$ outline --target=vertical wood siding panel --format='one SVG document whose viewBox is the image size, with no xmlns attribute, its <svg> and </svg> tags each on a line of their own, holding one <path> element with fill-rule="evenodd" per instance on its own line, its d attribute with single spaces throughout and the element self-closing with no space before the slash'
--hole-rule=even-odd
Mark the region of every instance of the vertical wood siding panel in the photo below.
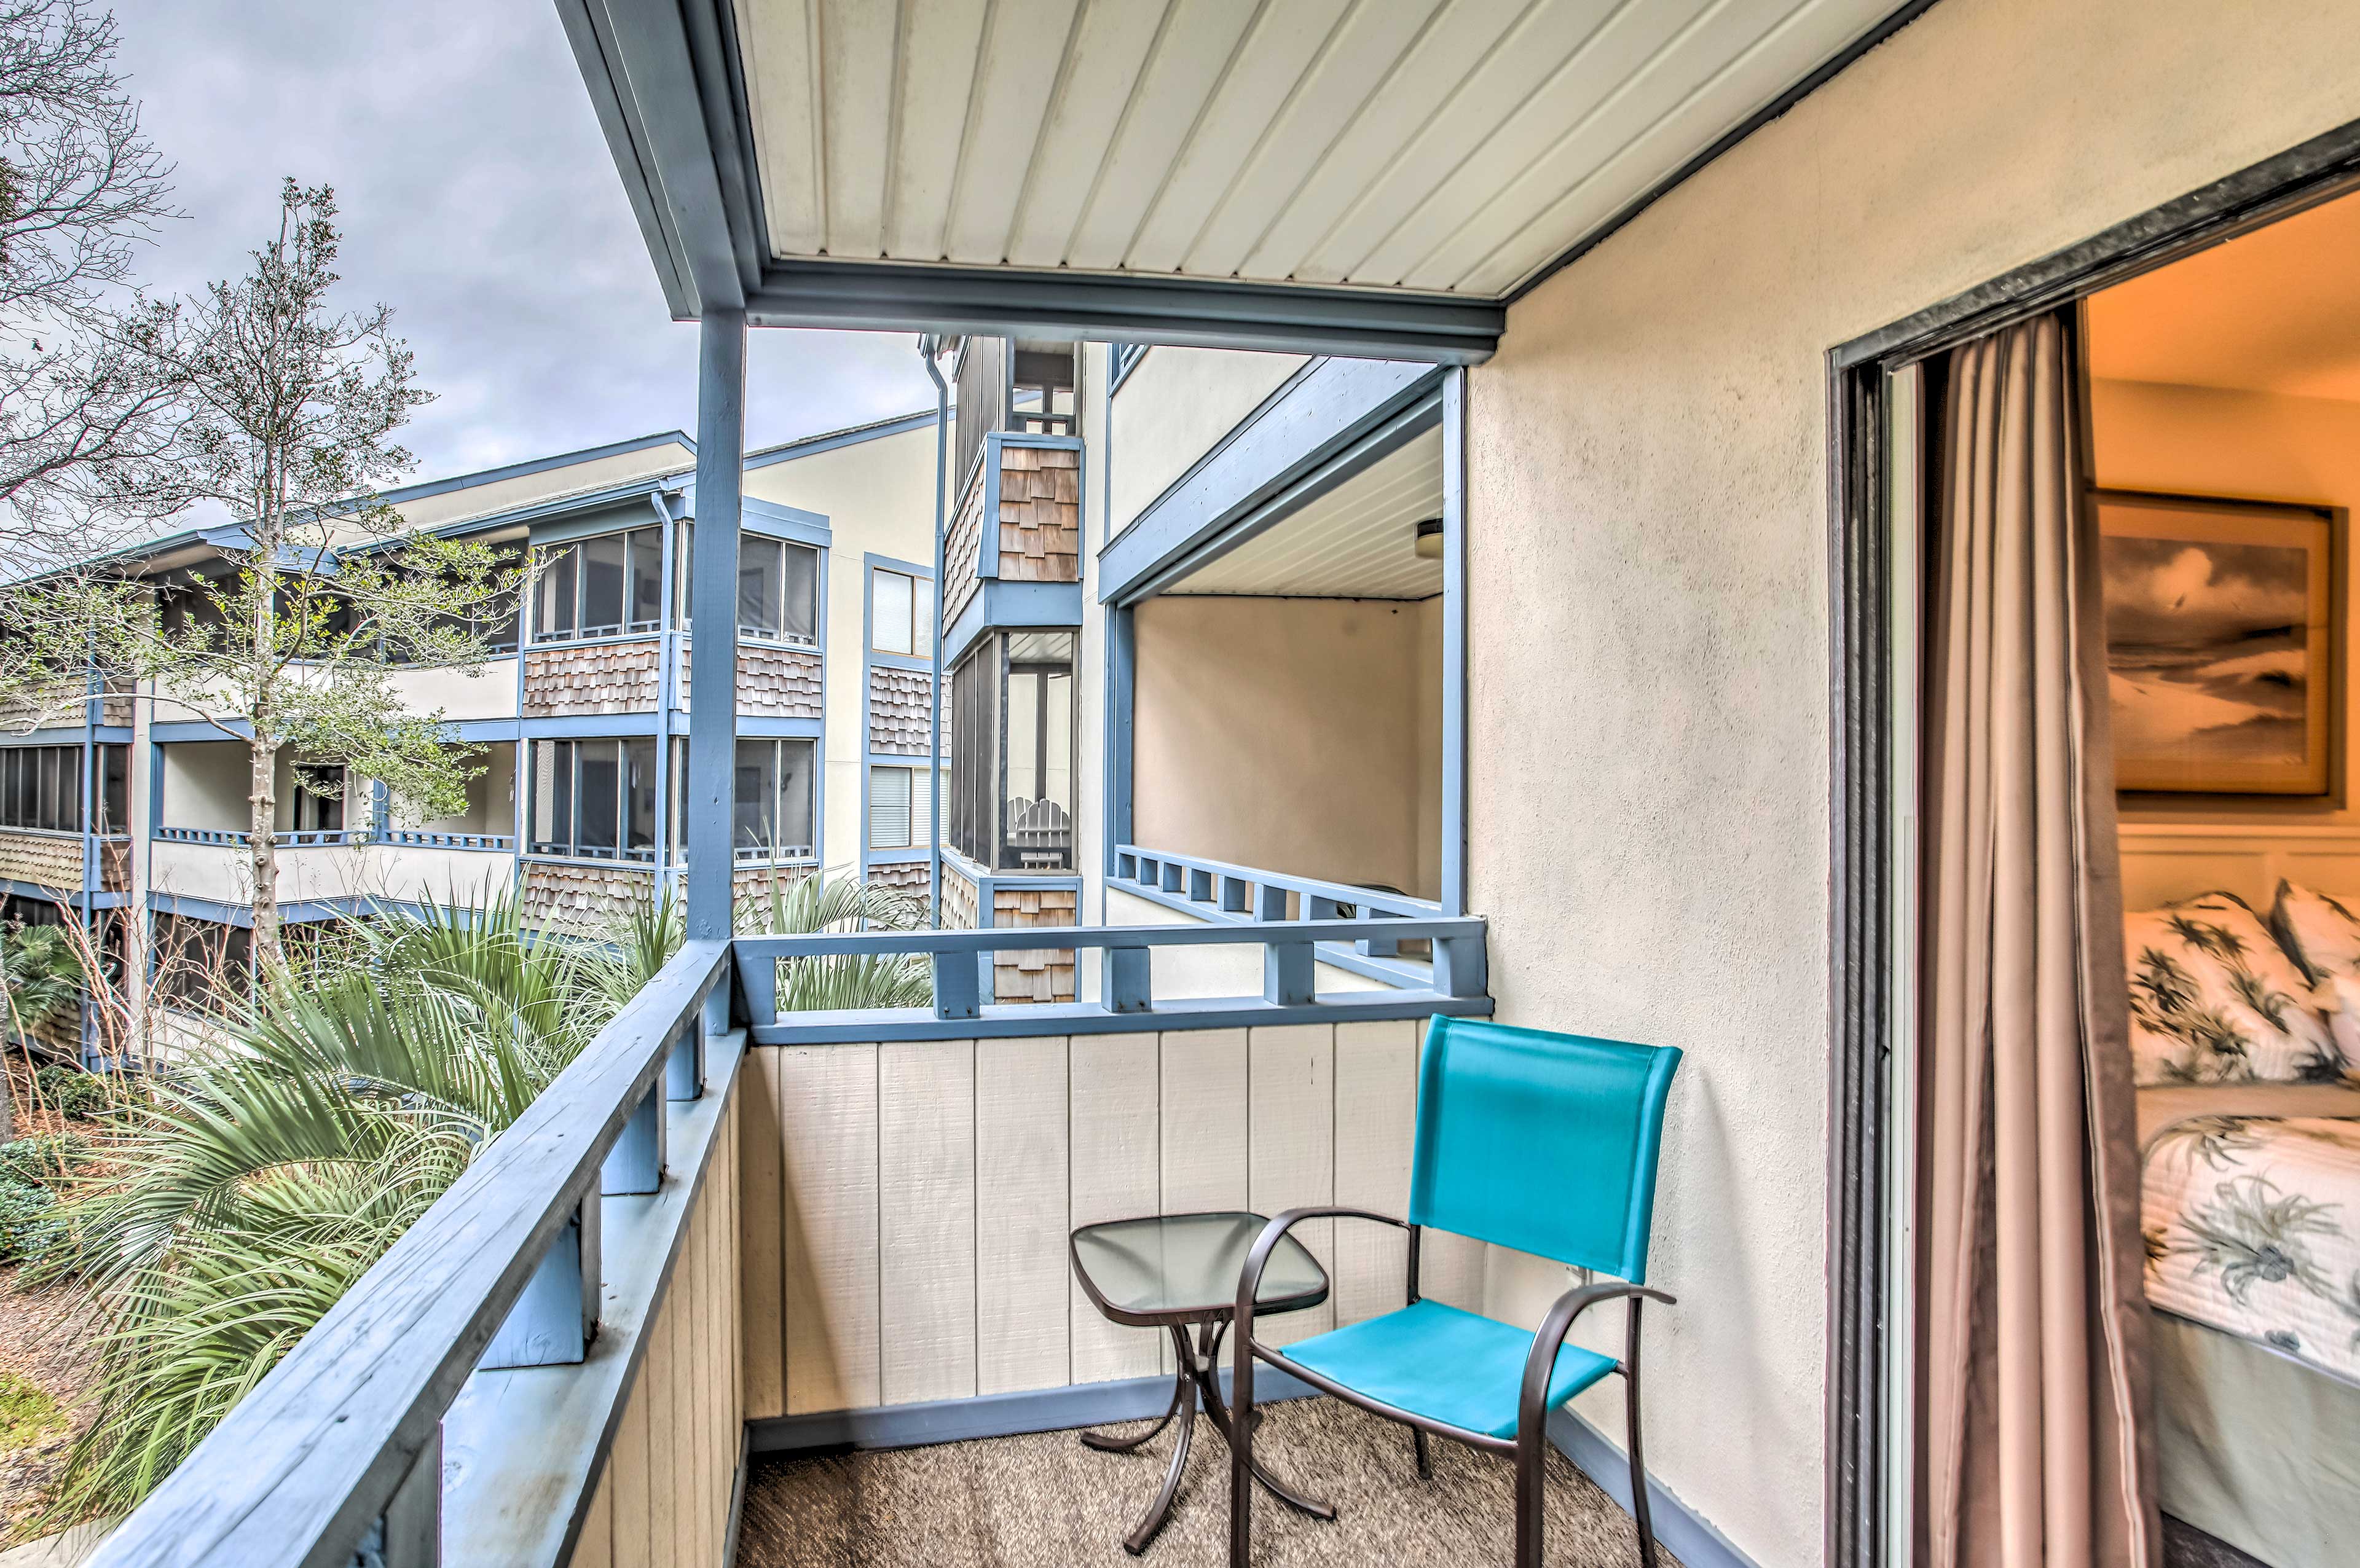
<svg viewBox="0 0 2360 1568">
<path fill-rule="evenodd" d="M 1415 1128 L 1418 1026 L 1412 1020 L 1343 1023 L 1336 1026 L 1335 1203 L 1405 1218 Z M 1349 1324 L 1400 1308 L 1404 1302 L 1406 1236 L 1400 1231 L 1365 1222 L 1338 1221 L 1335 1225 L 1335 1315 L 1338 1324 Z"/>
<path fill-rule="evenodd" d="M 774 1047 L 750 1050 L 742 1067 L 737 1115 L 741 1116 L 740 1259 L 744 1326 L 745 1410 L 753 1419 L 784 1414 L 784 1323 L 781 1308 L 780 1192 L 782 1148 L 777 1111 L 780 1051 Z"/>
<path fill-rule="evenodd" d="M 715 1293 L 712 1242 L 716 1232 L 712 1174 L 709 1170 L 699 1199 L 695 1226 L 695 1291 L 683 1306 L 687 1308 L 695 1346 L 693 1363 L 696 1401 L 698 1483 L 692 1503 L 696 1517 L 697 1562 L 710 1568 L 718 1562 L 718 1539 L 711 1506 L 719 1462 L 714 1430 L 716 1407 L 723 1391 L 716 1372 L 717 1336 L 713 1333 L 710 1308 Z"/>
<path fill-rule="evenodd" d="M 1070 1042 L 1070 1147 L 1069 1225 L 1076 1226 L 1159 1212 L 1158 1037 L 1150 1034 L 1076 1035 Z M 1162 1335 L 1156 1331 L 1120 1327 L 1104 1320 L 1076 1284 L 1070 1291 L 1072 1334 L 1071 1377 L 1076 1383 L 1152 1375 L 1160 1365 Z"/>
<path fill-rule="evenodd" d="M 973 1040 L 889 1043 L 879 1047 L 880 1117 L 880 1402 L 890 1404 L 973 1397 L 976 1391 L 975 1049 Z"/>
<path fill-rule="evenodd" d="M 675 1320 L 668 1309 L 669 1292 L 650 1327 L 647 1356 L 641 1370 L 642 1391 L 649 1404 L 648 1448 L 650 1559 L 652 1568 L 677 1568 L 678 1511 L 681 1480 L 677 1471 L 678 1443 L 675 1413 Z"/>
<path fill-rule="evenodd" d="M 1483 1312 L 1484 1244 L 1470 1237 L 1429 1228 L 1424 1233 L 1421 1247 L 1421 1295 L 1477 1313 Z M 1422 1064 L 1425 1043 L 1421 1036 L 1418 1056 Z"/>
<path fill-rule="evenodd" d="M 976 1086 L 978 1392 L 986 1395 L 1064 1385 L 1069 1378 L 1068 1066 L 1065 1037 L 980 1040 L 977 1043 Z"/>
<path fill-rule="evenodd" d="M 1249 1206 L 1268 1217 L 1293 1207 L 1326 1205 L 1333 1201 L 1335 1129 L 1334 1025 L 1317 1024 L 1251 1029 L 1248 1107 Z M 1266 1330 L 1258 1323 L 1255 1337 L 1283 1345 L 1334 1327 L 1332 1299 L 1310 1309 L 1269 1319 Z M 1325 1218 L 1304 1222 L 1291 1233 L 1334 1274 L 1334 1221 Z"/>
<path fill-rule="evenodd" d="M 664 1313 L 673 1344 L 672 1372 L 673 1417 L 676 1561 L 685 1568 L 705 1568 L 698 1530 L 703 1479 L 698 1381 L 699 1348 L 694 1306 L 696 1290 L 695 1221 L 693 1214 L 665 1301 Z"/>
<path fill-rule="evenodd" d="M 1247 1030 L 1240 1029 L 1166 1032 L 1160 1036 L 1162 1113 L 1160 1129 L 1161 1212 L 1233 1211 L 1249 1207 L 1248 1098 L 1250 1082 Z M 1167 1340 L 1158 1344 L 1158 1370 L 1175 1371 Z"/>
<path fill-rule="evenodd" d="M 733 1439 L 739 1433 L 747 1420 L 745 1316 L 743 1301 L 744 1254 L 742 1248 L 729 1251 L 729 1278 L 725 1293 L 732 1356 L 733 1398 L 729 1427 Z M 742 1236 L 744 1227 L 744 1148 L 742 1138 L 748 1097 L 759 1084 L 743 1080 L 745 1067 L 741 1065 L 741 1080 L 730 1112 L 734 1133 L 726 1142 L 731 1164 L 728 1190 L 732 1227 Z"/>
<path fill-rule="evenodd" d="M 649 1382 L 653 1344 L 650 1345 L 619 1421 L 607 1465 L 613 1489 L 613 1568 L 650 1568 L 650 1499 Z"/>
<path fill-rule="evenodd" d="M 861 1408 L 880 1403 L 878 1320 L 878 1049 L 873 1043 L 781 1049 L 782 1259 L 787 1322 L 786 1390 L 789 1413 Z"/>
<path fill-rule="evenodd" d="M 734 1232 L 726 1223 L 729 1218 L 723 1182 L 727 1171 L 718 1160 L 708 1181 L 704 1316 L 706 1326 L 705 1374 L 709 1394 L 705 1428 L 713 1466 L 705 1502 L 710 1560 L 717 1566 L 721 1558 L 727 1502 L 735 1462 L 735 1445 L 725 1441 L 733 1404 L 732 1341 L 728 1334 L 725 1297 L 726 1252 L 734 1243 Z"/>
<path fill-rule="evenodd" d="M 611 1461 L 593 1495 L 579 1537 L 569 1559 L 570 1568 L 614 1568 L 613 1470 Z"/>
<path fill-rule="evenodd" d="M 1166 1032 L 1162 1035 L 1161 1212 L 1241 1210 L 1249 1207 L 1248 1031 L 1242 1029 Z"/>
</svg>

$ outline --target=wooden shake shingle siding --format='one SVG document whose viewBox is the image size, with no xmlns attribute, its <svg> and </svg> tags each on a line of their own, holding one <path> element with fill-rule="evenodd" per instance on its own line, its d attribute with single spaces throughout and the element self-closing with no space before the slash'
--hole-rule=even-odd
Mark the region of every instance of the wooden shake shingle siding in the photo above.
<svg viewBox="0 0 2360 1568">
<path fill-rule="evenodd" d="M 1008 443 L 1001 447 L 998 516 L 1000 581 L 1070 583 L 1079 582 L 1079 451 L 1065 447 L 1045 448 Z"/>
<path fill-rule="evenodd" d="M 659 642 L 653 637 L 633 641 L 538 648 L 527 654 L 521 710 L 524 717 L 536 717 L 653 712 L 657 706 L 660 683 Z"/>
<path fill-rule="evenodd" d="M 877 664 L 869 670 L 869 749 L 875 753 L 923 757 L 927 747 L 932 678 L 925 672 Z"/>
</svg>

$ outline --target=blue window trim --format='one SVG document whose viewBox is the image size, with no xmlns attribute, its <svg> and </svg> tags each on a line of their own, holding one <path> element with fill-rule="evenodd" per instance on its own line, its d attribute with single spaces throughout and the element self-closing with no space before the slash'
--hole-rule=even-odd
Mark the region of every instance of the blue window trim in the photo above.
<svg viewBox="0 0 2360 1568">
<path fill-rule="evenodd" d="M 874 571 L 880 568 L 908 575 L 929 586 L 935 581 L 933 567 L 874 552 L 863 552 L 860 593 L 862 599 L 861 647 L 863 655 L 858 719 L 859 756 L 857 834 L 858 875 L 865 881 L 871 866 L 932 861 L 932 852 L 917 824 L 918 800 L 914 793 L 911 804 L 912 845 L 902 849 L 874 849 L 869 844 L 871 767 L 896 766 L 924 771 L 928 762 L 923 753 L 898 754 L 876 753 L 871 747 L 871 670 L 882 667 L 926 673 L 934 684 L 928 696 L 931 708 L 939 691 L 934 659 L 880 653 L 874 648 Z M 930 787 L 928 822 L 932 821 L 932 791 L 940 789 L 940 767 L 934 769 Z M 933 593 L 913 597 L 913 604 L 933 604 Z M 923 423 L 934 422 L 930 413 Z"/>
</svg>

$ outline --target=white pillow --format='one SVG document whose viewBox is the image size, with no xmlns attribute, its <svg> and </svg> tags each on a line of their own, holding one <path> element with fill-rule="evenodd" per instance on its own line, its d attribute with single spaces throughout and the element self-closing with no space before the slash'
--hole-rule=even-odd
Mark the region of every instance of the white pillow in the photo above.
<svg viewBox="0 0 2360 1568">
<path fill-rule="evenodd" d="M 2278 887 L 2271 922 L 2286 951 L 2315 983 L 2335 975 L 2360 975 L 2360 919 L 2347 903 L 2282 878 Z"/>
<path fill-rule="evenodd" d="M 2248 906 L 2230 893 L 2214 893 L 2157 909 L 2127 914 L 2125 922 L 2135 1078 L 2142 1085 L 2259 1081 L 2292 1082 L 2338 1074 L 2344 1059 L 2325 1018 L 2313 1006 L 2311 985 Z"/>
</svg>

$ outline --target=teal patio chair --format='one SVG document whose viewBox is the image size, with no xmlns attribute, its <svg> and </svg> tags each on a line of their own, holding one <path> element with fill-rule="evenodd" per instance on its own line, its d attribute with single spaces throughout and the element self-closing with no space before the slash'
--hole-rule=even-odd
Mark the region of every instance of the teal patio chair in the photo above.
<svg viewBox="0 0 2360 1568">
<path fill-rule="evenodd" d="M 1234 1322 L 1231 1568 L 1250 1568 L 1253 1367 L 1257 1358 L 1347 1402 L 1411 1427 L 1419 1475 L 1431 1479 L 1429 1432 L 1515 1459 L 1517 1568 L 1541 1568 L 1546 1415 L 1612 1373 L 1625 1377 L 1629 1469 L 1642 1568 L 1655 1562 L 1640 1434 L 1641 1300 L 1673 1301 L 1644 1285 L 1663 1110 L 1680 1051 L 1441 1017 L 1430 1024 L 1420 1075 L 1412 1181 L 1406 1220 L 1345 1207 L 1307 1207 L 1279 1214 L 1262 1232 L 1241 1272 Z M 1407 1230 L 1407 1304 L 1400 1310 L 1277 1349 L 1253 1339 L 1254 1301 L 1265 1260 L 1289 1228 L 1323 1215 L 1371 1221 Z M 1426 1226 L 1533 1253 L 1614 1278 L 1572 1289 L 1557 1301 L 1535 1334 L 1420 1297 L 1419 1243 Z M 1627 1299 L 1625 1354 L 1621 1361 L 1563 1342 L 1573 1322 L 1591 1305 Z"/>
</svg>

